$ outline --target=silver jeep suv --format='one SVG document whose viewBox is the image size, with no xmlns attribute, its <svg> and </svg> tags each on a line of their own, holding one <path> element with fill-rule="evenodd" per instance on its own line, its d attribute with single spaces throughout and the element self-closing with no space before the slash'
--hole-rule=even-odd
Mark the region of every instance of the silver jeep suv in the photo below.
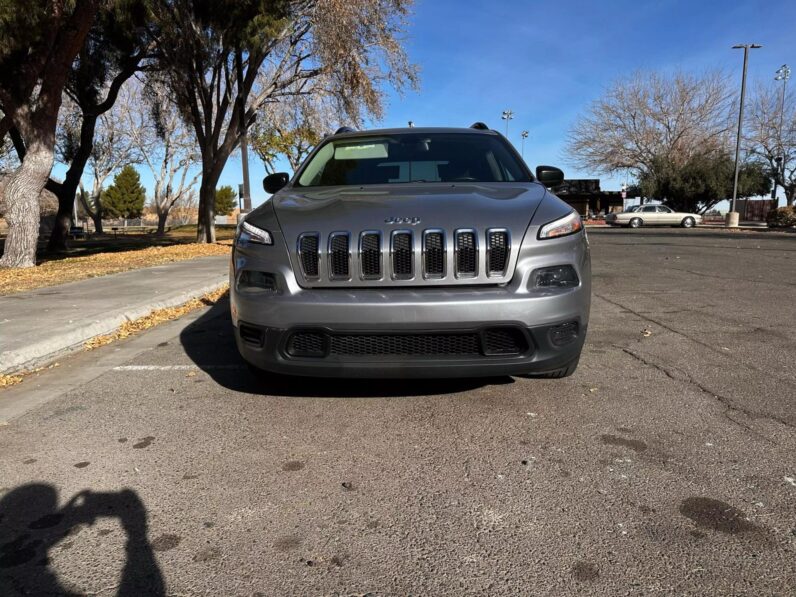
<svg viewBox="0 0 796 597">
<path fill-rule="evenodd" d="M 240 354 L 255 368 L 292 375 L 356 377 L 448 377 L 528 374 L 545 377 L 571 376 L 577 366 L 588 324 L 591 288 L 589 245 L 579 215 L 546 189 L 563 181 L 561 170 L 540 165 L 534 177 L 511 144 L 501 135 L 478 122 L 470 128 L 408 128 L 357 132 L 346 128 L 322 140 L 295 175 L 275 174 L 264 179 L 264 188 L 274 196 L 242 220 L 235 240 L 230 277 L 232 318 Z"/>
</svg>

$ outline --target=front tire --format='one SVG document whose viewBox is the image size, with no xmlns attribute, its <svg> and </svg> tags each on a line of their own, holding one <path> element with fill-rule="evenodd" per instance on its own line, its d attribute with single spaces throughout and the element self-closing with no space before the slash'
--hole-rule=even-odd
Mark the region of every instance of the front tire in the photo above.
<svg viewBox="0 0 796 597">
<path fill-rule="evenodd" d="M 640 218 L 634 218 L 630 220 L 629 225 L 630 228 L 639 228 L 642 226 L 643 222 Z"/>
<path fill-rule="evenodd" d="M 681 223 L 682 228 L 691 228 L 695 226 L 695 222 L 694 218 L 690 217 L 685 217 Z"/>
</svg>

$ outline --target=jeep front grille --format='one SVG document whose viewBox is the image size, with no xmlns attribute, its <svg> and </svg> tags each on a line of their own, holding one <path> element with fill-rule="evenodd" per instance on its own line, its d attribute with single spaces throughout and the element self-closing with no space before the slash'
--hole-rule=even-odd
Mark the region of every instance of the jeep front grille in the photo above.
<svg viewBox="0 0 796 597">
<path fill-rule="evenodd" d="M 381 231 L 377 230 L 331 232 L 328 236 L 315 232 L 300 233 L 297 242 L 297 259 L 301 275 L 309 282 L 323 282 L 398 281 L 439 281 L 472 280 L 468 283 L 499 283 L 512 276 L 509 271 L 512 253 L 511 236 L 507 228 L 489 228 L 479 231 L 473 228 L 465 228 L 448 231 L 438 228 L 431 228 L 420 231 L 406 230 Z"/>
</svg>

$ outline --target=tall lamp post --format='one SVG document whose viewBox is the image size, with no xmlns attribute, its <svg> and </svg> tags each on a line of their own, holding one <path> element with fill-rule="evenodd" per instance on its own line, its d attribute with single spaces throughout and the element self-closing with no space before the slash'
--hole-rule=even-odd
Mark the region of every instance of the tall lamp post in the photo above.
<svg viewBox="0 0 796 597">
<path fill-rule="evenodd" d="M 507 109 L 502 112 L 502 114 L 501 119 L 506 121 L 506 136 L 508 139 L 508 135 L 509 121 L 513 119 L 514 118 L 514 114 L 512 110 L 511 109 Z"/>
<path fill-rule="evenodd" d="M 735 165 L 732 203 L 730 212 L 727 215 L 725 223 L 726 227 L 737 227 L 739 222 L 739 215 L 736 209 L 737 194 L 738 188 L 740 150 L 742 129 L 747 71 L 749 49 L 757 49 L 763 47 L 758 44 L 738 44 L 731 47 L 734 49 L 744 49 L 743 69 L 740 100 L 738 126 L 736 142 Z"/>
<path fill-rule="evenodd" d="M 784 183 L 784 168 L 785 164 L 784 155 L 784 151 L 782 139 L 784 122 L 784 114 L 787 82 L 791 74 L 791 69 L 787 64 L 783 64 L 776 72 L 775 81 L 783 81 L 780 111 L 780 120 L 778 136 L 780 156 L 776 157 L 775 161 L 777 165 L 776 175 L 774 179 L 774 187 L 772 193 L 772 198 L 774 201 L 774 207 L 777 207 L 777 201 L 776 194 L 778 181 L 777 176 L 781 176 Z"/>
<path fill-rule="evenodd" d="M 522 142 L 521 149 L 521 156 L 524 160 L 524 151 L 525 141 L 528 137 L 529 135 L 529 131 L 524 129 L 521 133 Z"/>
</svg>

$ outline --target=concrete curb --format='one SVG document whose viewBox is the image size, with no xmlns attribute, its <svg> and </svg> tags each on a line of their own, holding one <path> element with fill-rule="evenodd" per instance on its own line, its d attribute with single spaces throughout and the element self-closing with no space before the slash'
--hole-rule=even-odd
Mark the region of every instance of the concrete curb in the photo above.
<svg viewBox="0 0 796 597">
<path fill-rule="evenodd" d="M 138 304 L 118 311 L 105 314 L 100 318 L 60 333 L 56 332 L 44 339 L 36 341 L 20 349 L 3 352 L 0 356 L 0 374 L 11 374 L 46 365 L 67 354 L 82 349 L 84 343 L 98 336 L 110 334 L 126 322 L 146 316 L 154 310 L 178 306 L 195 298 L 199 298 L 226 285 L 228 281 L 224 279 L 186 290 L 170 293 L 150 302 Z"/>
</svg>

